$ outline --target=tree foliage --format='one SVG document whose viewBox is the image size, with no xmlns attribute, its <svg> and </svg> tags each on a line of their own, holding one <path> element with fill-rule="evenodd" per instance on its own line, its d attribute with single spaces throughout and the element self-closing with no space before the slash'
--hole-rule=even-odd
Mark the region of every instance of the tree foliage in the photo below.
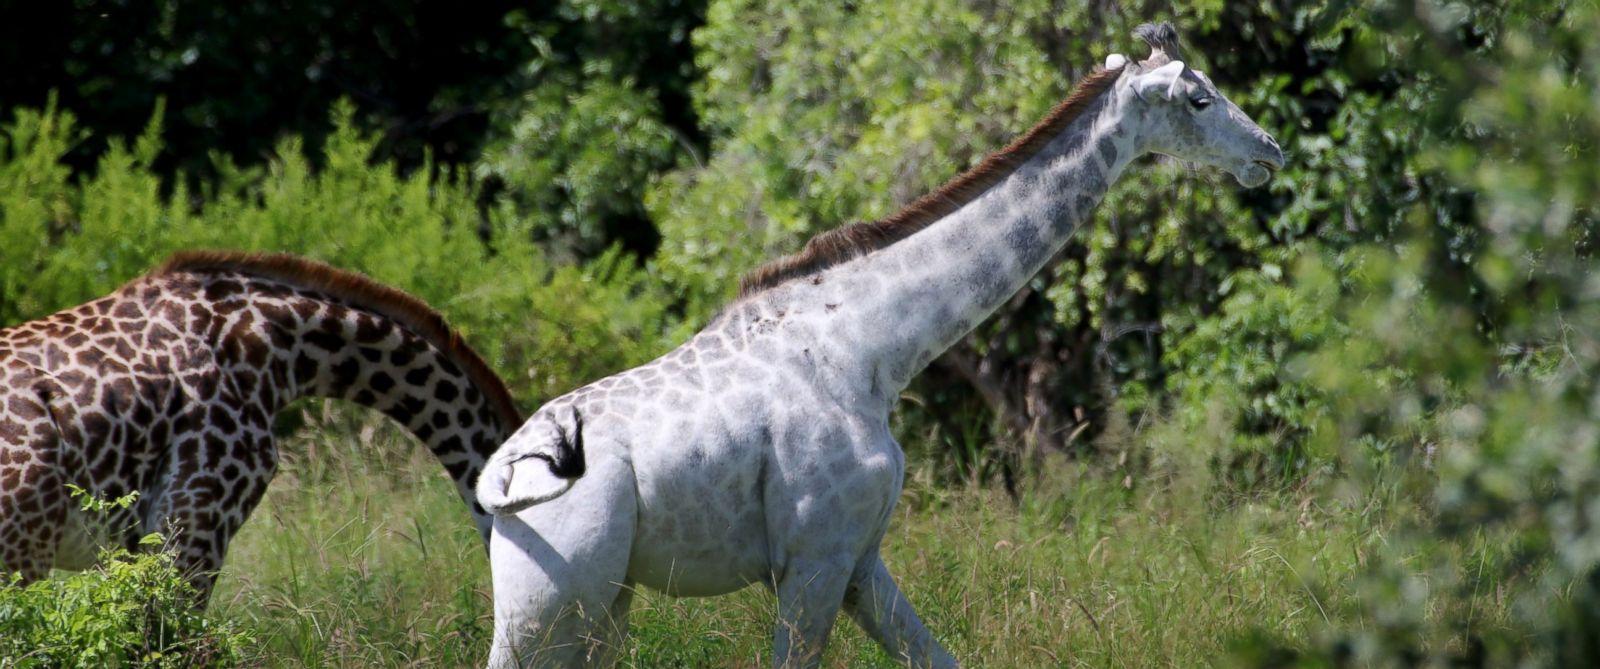
<svg viewBox="0 0 1600 669">
<path fill-rule="evenodd" d="M 1331 310 L 1346 335 L 1325 341 L 1295 367 L 1332 401 L 1317 438 L 1366 485 L 1395 478 L 1393 462 L 1410 462 L 1416 496 L 1434 512 L 1397 536 L 1361 583 L 1363 617 L 1391 621 L 1381 628 L 1339 630 L 1328 647 L 1294 658 L 1311 667 L 1331 661 L 1439 666 L 1592 666 L 1600 657 L 1591 633 L 1600 607 L 1600 534 L 1594 530 L 1595 494 L 1600 488 L 1600 433 L 1595 410 L 1599 314 L 1592 290 L 1595 258 L 1590 242 L 1597 209 L 1595 151 L 1600 115 L 1593 103 L 1600 56 L 1587 39 L 1600 24 L 1600 12 L 1594 6 L 1514 2 L 1488 8 L 1451 3 L 1373 3 L 1354 17 L 1364 27 L 1356 35 L 1369 57 L 1407 73 L 1395 98 L 1411 113 L 1392 119 L 1389 127 L 1416 139 L 1401 159 L 1425 192 L 1405 205 L 1394 236 L 1355 249 L 1346 288 Z M 1464 603 L 1485 583 L 1504 588 L 1520 627 L 1511 634 L 1484 634 Z M 1301 273 L 1303 286 L 1331 285 L 1328 258 L 1313 256 Z"/>
<path fill-rule="evenodd" d="M 263 164 L 284 137 L 295 136 L 315 148 L 333 128 L 326 113 L 336 99 L 352 100 L 361 129 L 379 134 L 376 157 L 397 160 L 407 171 L 430 159 L 449 166 L 474 161 L 491 132 L 516 115 L 522 93 L 544 86 L 547 78 L 576 76 L 600 61 L 611 63 L 618 79 L 629 77 L 644 95 L 660 97 L 666 121 L 693 132 L 694 121 L 687 105 L 687 35 L 700 13 L 695 0 L 623 3 L 600 0 L 378 3 L 355 0 L 248 0 L 223 4 L 177 0 L 143 2 L 73 0 L 57 3 L 0 5 L 0 60 L 15 67 L 0 83 L 0 116 L 21 108 L 41 108 L 52 94 L 81 119 L 86 137 L 66 156 L 75 169 L 91 168 L 111 138 L 137 135 L 158 101 L 165 101 L 169 133 L 154 166 L 166 177 L 179 170 L 197 176 L 212 176 L 214 153 L 246 166 Z"/>
</svg>

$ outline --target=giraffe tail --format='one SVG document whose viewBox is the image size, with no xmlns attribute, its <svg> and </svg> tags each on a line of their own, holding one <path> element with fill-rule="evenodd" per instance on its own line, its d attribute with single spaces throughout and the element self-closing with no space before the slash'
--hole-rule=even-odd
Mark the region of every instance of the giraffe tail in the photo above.
<svg viewBox="0 0 1600 669">
<path fill-rule="evenodd" d="M 550 430 L 520 430 L 491 457 L 480 476 L 476 488 L 477 502 L 495 516 L 511 515 L 536 505 L 556 498 L 567 492 L 585 472 L 586 464 L 583 443 L 583 428 L 581 415 L 574 409 L 572 416 L 572 430 L 550 422 Z"/>
</svg>

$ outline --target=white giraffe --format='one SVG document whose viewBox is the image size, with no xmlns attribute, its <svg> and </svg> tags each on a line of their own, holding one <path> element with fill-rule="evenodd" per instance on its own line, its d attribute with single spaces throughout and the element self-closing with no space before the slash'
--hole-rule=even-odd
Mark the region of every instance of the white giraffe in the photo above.
<svg viewBox="0 0 1600 669">
<path fill-rule="evenodd" d="M 489 666 L 565 666 L 607 662 L 624 630 L 633 588 L 641 585 L 678 596 L 717 596 L 760 582 L 778 596 L 774 665 L 816 667 L 840 607 L 892 656 L 913 666 L 957 666 L 915 615 L 878 555 L 902 483 L 904 455 L 889 431 L 888 411 L 914 375 L 1013 295 L 1062 246 L 1132 159 L 1153 151 L 1221 168 L 1247 187 L 1260 186 L 1283 164 L 1279 146 L 1202 75 L 1179 61 L 1176 31 L 1163 24 L 1141 26 L 1135 33 L 1152 47 L 1151 57 L 1135 64 L 1114 53 L 1040 124 L 983 163 L 884 221 L 849 226 L 817 236 L 799 254 L 771 263 L 746 279 L 741 295 L 690 341 L 653 362 L 592 384 L 544 405 L 492 458 L 478 484 L 479 501 L 496 515 L 491 543 L 496 624 Z M 587 473 L 574 481 L 550 470 L 576 451 L 587 459 Z"/>
</svg>

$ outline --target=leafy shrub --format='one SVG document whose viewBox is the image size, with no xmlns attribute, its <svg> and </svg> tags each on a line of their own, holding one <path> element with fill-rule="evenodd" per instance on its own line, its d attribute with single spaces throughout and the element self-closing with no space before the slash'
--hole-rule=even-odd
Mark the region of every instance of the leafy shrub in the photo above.
<svg viewBox="0 0 1600 669">
<path fill-rule="evenodd" d="M 1393 487 L 1423 511 L 1369 555 L 1366 573 L 1347 585 L 1359 594 L 1351 611 L 1308 644 L 1273 638 L 1245 640 L 1241 651 L 1253 666 L 1345 666 L 1580 667 L 1600 663 L 1600 647 L 1593 642 L 1600 591 L 1600 536 L 1595 500 L 1600 492 L 1600 301 L 1595 300 L 1597 190 L 1600 111 L 1594 104 L 1600 58 L 1587 37 L 1600 27 L 1600 12 L 1594 6 L 1515 2 L 1486 6 L 1425 2 L 1370 4 L 1351 14 L 1369 28 L 1353 32 L 1376 65 L 1404 73 L 1395 96 L 1407 113 L 1390 121 L 1395 133 L 1417 141 L 1403 163 L 1419 195 L 1401 202 L 1395 242 L 1356 246 L 1339 259 L 1317 258 L 1301 278 L 1309 286 L 1336 261 L 1351 269 L 1329 310 L 1342 335 L 1323 339 L 1290 365 L 1325 398 L 1326 416 L 1313 440 L 1348 474 L 1332 491 L 1353 498 Z M 1484 629 L 1480 623 L 1485 604 L 1511 611 L 1511 629 Z"/>
<path fill-rule="evenodd" d="M 550 263 L 531 240 L 528 221 L 498 209 L 480 217 L 473 189 L 453 177 L 430 180 L 426 169 L 404 177 L 389 163 L 368 164 L 378 141 L 355 130 L 352 107 L 338 104 L 319 170 L 313 170 L 298 141 L 286 138 L 265 171 L 235 169 L 219 158 L 221 183 L 202 192 L 190 192 L 180 184 L 166 194 L 150 167 L 162 144 L 160 108 L 145 133 L 130 144 L 114 141 L 92 176 L 73 181 L 61 161 L 78 134 L 71 113 L 50 107 L 40 112 L 21 110 L 0 135 L 0 322 L 15 323 L 103 295 L 181 248 L 286 250 L 364 273 L 418 295 L 442 311 L 508 380 L 518 398 L 529 404 L 656 355 L 676 333 L 666 298 L 627 257 L 612 251 L 583 266 Z"/>
<path fill-rule="evenodd" d="M 251 639 L 229 623 L 209 619 L 194 607 L 196 592 L 175 565 L 173 554 L 162 550 L 163 538 L 153 533 L 140 540 L 141 552 L 135 553 L 121 547 L 102 549 L 97 567 L 61 578 L 40 580 L 22 587 L 15 575 L 9 584 L 0 584 L 0 669 L 54 668 L 234 666 L 240 663 Z M 104 517 L 108 511 L 128 508 L 138 496 L 134 493 L 114 501 L 83 497 L 82 508 L 92 517 Z M 84 490 L 74 487 L 73 494 L 82 497 Z"/>
<path fill-rule="evenodd" d="M 476 169 L 481 176 L 497 178 L 506 189 L 500 205 L 512 207 L 518 217 L 525 220 L 545 249 L 555 248 L 577 257 L 590 257 L 609 244 L 624 242 L 639 250 L 654 251 L 653 232 L 640 203 L 651 176 L 673 164 L 678 150 L 674 135 L 660 120 L 658 104 L 627 81 L 614 83 L 600 77 L 585 78 L 580 84 L 567 77 L 552 77 L 550 81 L 526 95 L 506 136 L 492 142 Z"/>
<path fill-rule="evenodd" d="M 37 581 L 26 586 L 0 587 L 0 666 L 8 669 L 53 668 L 234 666 L 242 661 L 252 641 L 232 624 L 208 618 L 193 608 L 194 592 L 177 569 L 169 552 L 133 553 L 119 547 L 101 551 L 98 568 L 61 577 Z"/>
<path fill-rule="evenodd" d="M 1304 269 L 1295 284 L 1285 283 L 1279 267 L 1270 265 L 1258 271 L 1242 271 L 1223 285 L 1226 295 L 1214 315 L 1170 316 L 1167 329 L 1189 331 L 1166 351 L 1174 411 L 1170 419 L 1193 434 L 1216 433 L 1215 423 L 1221 423 L 1230 443 L 1218 456 L 1227 462 L 1214 463 L 1245 479 L 1240 484 L 1255 480 L 1296 481 L 1334 454 L 1308 451 L 1319 442 L 1307 437 L 1327 415 L 1327 400 L 1320 386 L 1286 371 L 1302 355 L 1341 335 L 1341 324 L 1334 319 L 1332 309 L 1338 297 L 1337 283 L 1329 276 Z"/>
</svg>

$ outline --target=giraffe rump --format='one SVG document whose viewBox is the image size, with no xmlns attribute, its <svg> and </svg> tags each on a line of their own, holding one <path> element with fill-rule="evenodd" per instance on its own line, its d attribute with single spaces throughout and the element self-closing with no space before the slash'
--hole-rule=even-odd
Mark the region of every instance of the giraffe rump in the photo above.
<svg viewBox="0 0 1600 669">
<path fill-rule="evenodd" d="M 551 419 L 541 425 L 546 434 L 533 440 L 524 442 L 521 448 L 500 450 L 486 465 L 477 485 L 478 502 L 489 512 L 498 516 L 513 515 L 533 506 L 556 498 L 567 492 L 586 469 L 583 438 L 583 420 L 578 410 L 574 408 L 568 425 Z M 520 463 L 537 461 L 537 465 L 514 474 Z"/>
<path fill-rule="evenodd" d="M 1086 111 L 1095 100 L 1116 81 L 1123 69 L 1119 67 L 1110 69 L 1097 68 L 1077 85 L 1067 97 L 1039 122 L 1004 148 L 989 155 L 976 166 L 953 178 L 936 190 L 923 196 L 886 218 L 870 223 L 856 223 L 819 233 L 797 253 L 770 261 L 744 276 L 740 284 L 739 297 L 747 297 L 802 276 L 808 276 L 888 246 L 910 236 L 971 202 L 1044 148 L 1060 131 Z"/>
</svg>

